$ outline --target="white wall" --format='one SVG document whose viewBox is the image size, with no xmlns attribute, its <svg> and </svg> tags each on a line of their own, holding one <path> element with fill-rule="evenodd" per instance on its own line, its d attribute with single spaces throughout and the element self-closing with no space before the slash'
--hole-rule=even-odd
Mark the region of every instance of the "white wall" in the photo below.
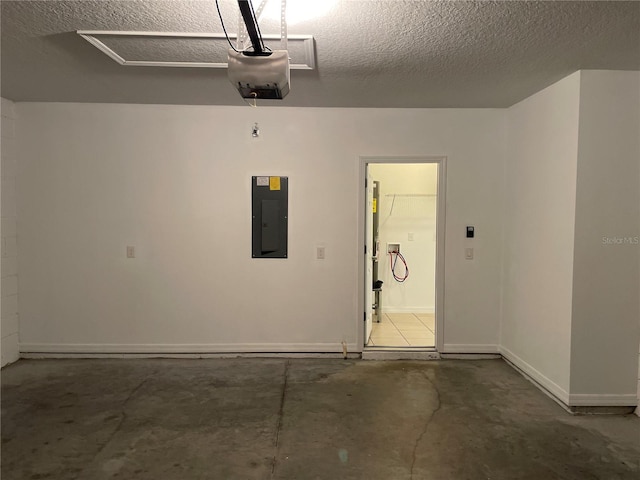
<svg viewBox="0 0 640 480">
<path fill-rule="evenodd" d="M 571 364 L 571 404 L 590 404 L 594 397 L 610 396 L 608 404 L 634 405 L 637 396 L 637 381 L 638 377 L 637 350 L 640 337 L 639 273 L 640 235 L 640 172 L 640 108 L 640 72 L 584 71 L 581 75 L 579 136 L 574 259 Z"/>
<path fill-rule="evenodd" d="M 578 128 L 580 76 L 578 72 L 513 106 L 508 110 L 508 144 L 505 181 L 506 185 L 504 237 L 503 320 L 501 331 L 501 347 L 506 358 L 515 363 L 562 400 L 567 402 L 570 386 L 571 320 L 576 179 L 578 152 Z"/>
<path fill-rule="evenodd" d="M 0 143 L 1 161 L 1 239 L 2 243 L 1 264 L 1 359 L 2 366 L 15 361 L 19 358 L 18 343 L 19 334 L 18 317 L 17 235 L 16 220 L 16 165 L 17 161 L 15 131 L 15 112 L 13 102 L 1 98 L 1 139 Z"/>
<path fill-rule="evenodd" d="M 379 202 L 378 206 L 379 220 L 380 261 L 378 278 L 384 282 L 381 294 L 383 310 L 389 312 L 433 313 L 435 309 L 436 202 L 437 186 L 437 164 L 370 164 L 370 170 L 374 179 L 380 182 Z M 401 252 L 409 266 L 409 276 L 403 284 L 395 281 L 391 272 L 387 243 L 401 243 Z M 396 272 L 402 276 L 405 268 L 398 262 Z M 406 195 L 417 195 L 422 196 L 411 197 Z"/>
<path fill-rule="evenodd" d="M 638 369 L 636 351 L 640 334 L 640 283 L 638 238 L 640 234 L 640 139 L 640 74 L 636 72 L 584 71 L 570 76 L 509 109 L 509 138 L 506 164 L 505 237 L 501 348 L 505 356 L 568 405 L 633 405 L 637 403 Z"/>
<path fill-rule="evenodd" d="M 501 205 L 505 113 L 501 110 L 303 109 L 17 103 L 20 153 L 19 192 L 21 348 L 25 351 L 304 351 L 339 351 L 342 339 L 358 350 L 362 335 L 362 291 L 358 288 L 363 239 L 358 234 L 359 156 L 444 155 L 448 156 L 445 304 L 445 345 L 498 350 L 501 219 L 496 213 Z M 253 260 L 250 256 L 250 175 L 289 175 L 289 258 Z M 474 262 L 464 261 L 464 226 L 472 220 L 481 230 Z M 315 245 L 326 245 L 326 260 L 315 260 Z M 252 139 L 249 131 L 256 120 L 260 124 L 261 138 Z M 136 246 L 137 259 L 125 259 L 125 246 Z"/>
</svg>

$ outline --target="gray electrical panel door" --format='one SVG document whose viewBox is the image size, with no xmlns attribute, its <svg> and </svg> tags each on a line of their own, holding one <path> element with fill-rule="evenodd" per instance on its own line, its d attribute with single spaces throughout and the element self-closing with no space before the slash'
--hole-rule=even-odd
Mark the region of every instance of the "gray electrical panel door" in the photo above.
<svg viewBox="0 0 640 480">
<path fill-rule="evenodd" d="M 288 177 L 263 176 L 253 176 L 252 181 L 252 258 L 287 258 L 288 214 Z"/>
</svg>

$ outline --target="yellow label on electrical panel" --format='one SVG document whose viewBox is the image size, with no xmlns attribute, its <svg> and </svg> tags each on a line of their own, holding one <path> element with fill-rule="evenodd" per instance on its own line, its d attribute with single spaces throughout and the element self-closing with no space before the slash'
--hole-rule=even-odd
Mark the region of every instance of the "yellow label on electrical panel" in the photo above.
<svg viewBox="0 0 640 480">
<path fill-rule="evenodd" d="M 373 213 L 377 213 L 377 199 L 375 198 L 373 198 Z"/>
<path fill-rule="evenodd" d="M 270 190 L 279 190 L 281 189 L 280 182 L 280 177 L 271 176 L 269 180 L 270 180 L 269 183 Z"/>
</svg>

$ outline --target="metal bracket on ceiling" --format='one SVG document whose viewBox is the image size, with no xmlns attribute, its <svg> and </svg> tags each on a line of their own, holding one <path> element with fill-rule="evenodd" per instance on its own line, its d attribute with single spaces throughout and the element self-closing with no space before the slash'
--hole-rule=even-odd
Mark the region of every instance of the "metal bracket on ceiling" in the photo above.
<svg viewBox="0 0 640 480">
<path fill-rule="evenodd" d="M 241 10 L 238 12 L 238 33 L 236 47 L 238 51 L 243 51 L 251 45 L 247 45 L 248 34 L 246 23 Z M 288 50 L 288 32 L 286 18 L 286 0 L 280 0 L 280 32 L 281 50 Z M 266 6 L 269 0 L 261 0 L 255 13 L 256 22 L 259 22 Z"/>
</svg>

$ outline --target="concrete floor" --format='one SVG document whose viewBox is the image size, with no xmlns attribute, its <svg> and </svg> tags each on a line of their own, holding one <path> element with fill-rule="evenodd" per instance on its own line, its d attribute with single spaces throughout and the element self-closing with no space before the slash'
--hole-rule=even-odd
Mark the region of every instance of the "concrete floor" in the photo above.
<svg viewBox="0 0 640 480">
<path fill-rule="evenodd" d="M 305 359 L 113 360 L 23 360 L 2 370 L 2 479 L 150 479 L 154 480 L 229 479 L 400 479 L 471 480 L 640 479 L 640 418 L 633 416 L 571 416 L 501 360 L 417 362 L 370 362 L 353 360 Z"/>
</svg>

